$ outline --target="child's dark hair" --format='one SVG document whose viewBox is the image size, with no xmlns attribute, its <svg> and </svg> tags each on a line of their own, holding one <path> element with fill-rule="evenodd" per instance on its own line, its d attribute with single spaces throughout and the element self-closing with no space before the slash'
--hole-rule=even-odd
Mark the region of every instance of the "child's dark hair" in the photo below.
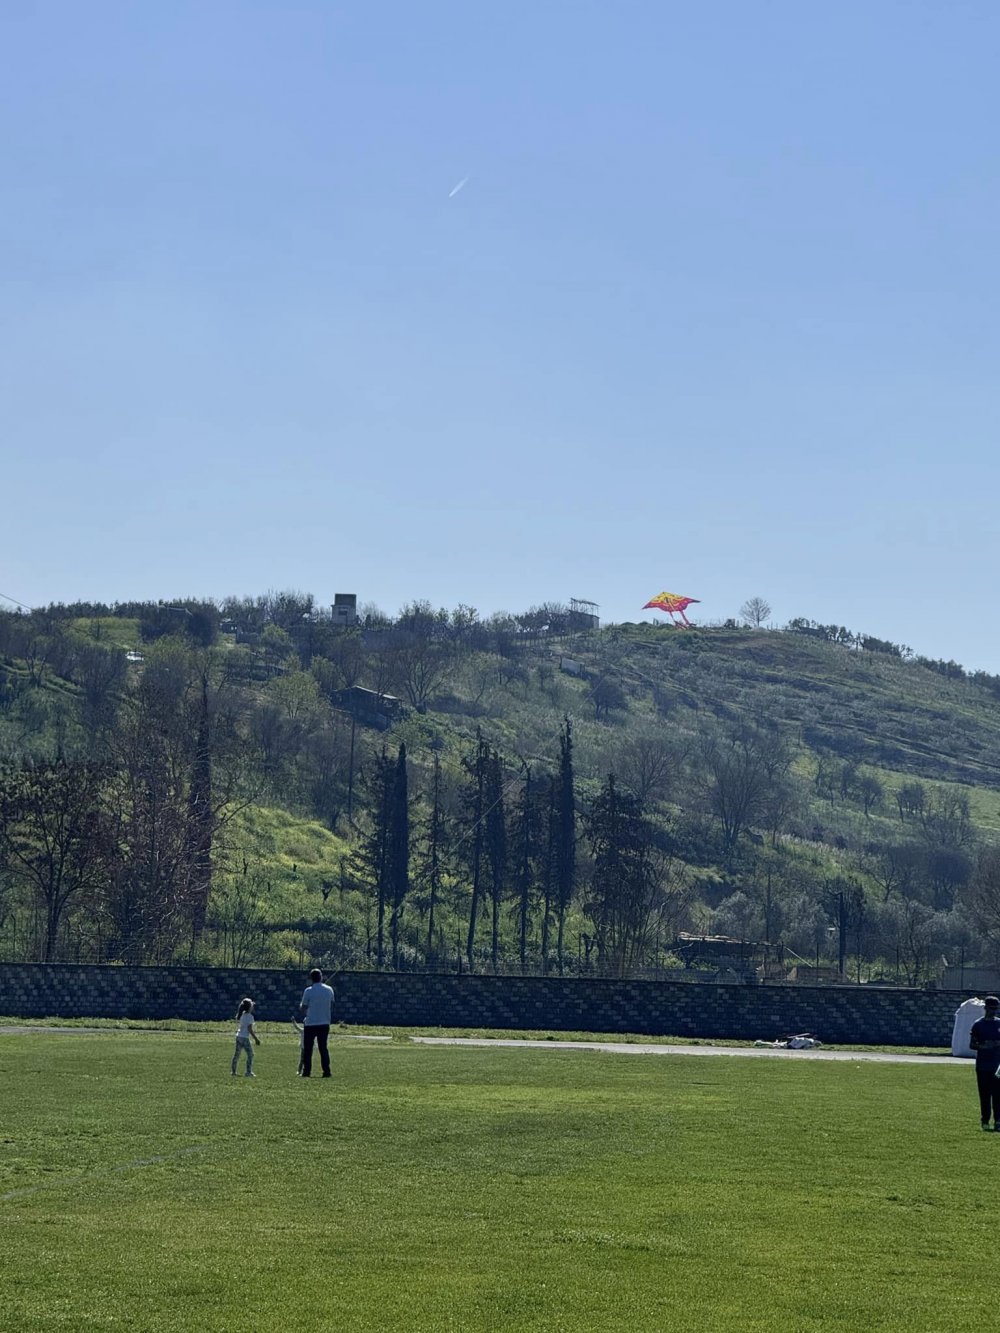
<svg viewBox="0 0 1000 1333">
<path fill-rule="evenodd" d="M 248 997 L 243 999 L 240 1003 L 236 1016 L 237 1019 L 241 1017 L 245 1012 L 251 1012 L 255 1006 L 253 1000 Z"/>
</svg>

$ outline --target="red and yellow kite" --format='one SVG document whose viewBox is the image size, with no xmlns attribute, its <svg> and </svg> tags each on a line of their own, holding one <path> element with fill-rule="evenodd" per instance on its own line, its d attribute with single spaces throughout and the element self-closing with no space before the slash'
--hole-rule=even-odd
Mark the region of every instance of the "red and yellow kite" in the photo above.
<svg viewBox="0 0 1000 1333">
<path fill-rule="evenodd" d="M 692 598 L 664 591 L 660 593 L 644 605 L 643 609 L 658 609 L 668 614 L 674 620 L 675 615 L 679 615 L 683 624 L 687 627 L 691 627 L 685 615 L 685 610 L 689 605 L 698 603 L 699 599 Z"/>
</svg>

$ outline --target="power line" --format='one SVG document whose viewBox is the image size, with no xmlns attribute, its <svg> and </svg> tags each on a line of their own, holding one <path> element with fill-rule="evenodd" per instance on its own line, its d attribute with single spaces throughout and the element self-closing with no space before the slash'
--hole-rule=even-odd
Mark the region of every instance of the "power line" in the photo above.
<svg viewBox="0 0 1000 1333">
<path fill-rule="evenodd" d="M 27 611 L 31 611 L 33 608 L 4 593 L 0 592 L 0 597 Z"/>
</svg>

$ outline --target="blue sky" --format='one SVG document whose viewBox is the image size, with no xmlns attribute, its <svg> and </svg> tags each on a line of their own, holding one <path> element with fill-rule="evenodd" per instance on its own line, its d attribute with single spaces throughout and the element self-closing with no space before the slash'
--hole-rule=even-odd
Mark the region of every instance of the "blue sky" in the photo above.
<svg viewBox="0 0 1000 1333">
<path fill-rule="evenodd" d="M 994 585 L 999 559 L 997 432 L 1000 10 L 992 1 L 844 0 L 837 5 L 649 0 L 274 2 L 12 2 L 0 8 L 0 590 L 27 603 L 309 589 L 324 601 L 349 590 L 392 611 L 414 598 L 490 611 L 577 596 L 600 602 L 605 620 L 641 619 L 643 602 L 663 588 L 701 598 L 701 619 L 729 617 L 749 595 L 765 596 L 779 622 L 798 615 L 840 623 L 974 666 L 1000 671 Z"/>
</svg>

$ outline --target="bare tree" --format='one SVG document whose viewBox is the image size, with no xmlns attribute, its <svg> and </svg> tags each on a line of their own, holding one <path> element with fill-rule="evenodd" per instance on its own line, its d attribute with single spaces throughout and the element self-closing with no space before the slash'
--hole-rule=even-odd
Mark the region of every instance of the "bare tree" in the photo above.
<svg viewBox="0 0 1000 1333">
<path fill-rule="evenodd" d="M 22 880 L 30 889 L 44 912 L 43 962 L 55 960 L 59 930 L 71 901 L 97 893 L 105 877 L 110 842 L 101 811 L 101 795 L 108 775 L 105 767 L 91 763 L 56 762 L 13 770 L 0 776 L 0 864 L 16 879 Z"/>
<path fill-rule="evenodd" d="M 964 791 L 938 790 L 921 814 L 921 824 L 924 837 L 929 845 L 959 849 L 967 849 L 975 843 L 975 830 L 972 824 L 969 800 Z"/>
<path fill-rule="evenodd" d="M 397 676 L 398 640 L 393 630 L 381 629 L 366 635 L 366 645 L 368 651 L 365 669 L 362 678 L 366 686 L 381 698 L 385 697 L 393 693 L 397 687 Z"/>
<path fill-rule="evenodd" d="M 355 629 L 338 632 L 333 635 L 326 651 L 325 655 L 338 671 L 341 684 L 347 688 L 351 688 L 359 682 L 365 667 L 365 649 L 361 633 Z"/>
<path fill-rule="evenodd" d="M 232 694 L 221 658 L 210 651 L 193 651 L 165 641 L 149 653 L 142 677 L 123 703 L 108 744 L 114 770 L 103 801 L 115 851 L 101 894 L 102 921 L 108 926 L 107 957 L 131 963 L 146 963 L 170 957 L 189 930 L 192 948 L 202 929 L 212 889 L 213 870 L 221 831 L 254 797 L 253 784 L 246 781 L 245 753 L 240 744 L 238 699 Z"/>
<path fill-rule="evenodd" d="M 77 653 L 74 676 L 80 687 L 81 705 L 81 719 L 89 734 L 96 738 L 111 724 L 119 702 L 119 697 L 127 679 L 127 666 L 124 652 L 84 643 Z"/>
<path fill-rule="evenodd" d="M 450 645 L 413 632 L 400 633 L 396 649 L 395 664 L 395 675 L 402 687 L 410 704 L 420 713 L 426 713 L 429 700 L 445 679 L 450 669 L 453 655 Z"/>
<path fill-rule="evenodd" d="M 224 878 L 217 894 L 212 924 L 222 929 L 224 957 L 227 967 L 244 968 L 259 962 L 260 937 L 265 921 L 262 903 L 272 888 L 264 873 L 252 868 L 244 855 L 240 868 Z"/>
<path fill-rule="evenodd" d="M 785 739 L 777 728 L 743 721 L 728 733 L 710 731 L 703 734 L 698 755 L 699 780 L 708 810 L 720 822 L 727 851 L 734 849 L 743 831 L 764 815 L 768 799 L 785 779 L 790 767 L 791 757 Z"/>
<path fill-rule="evenodd" d="M 933 957 L 940 955 L 943 946 L 941 916 L 928 906 L 911 900 L 895 902 L 888 905 L 893 918 L 891 925 L 904 984 L 917 987 L 931 975 Z"/>
<path fill-rule="evenodd" d="M 873 844 L 866 848 L 861 867 L 882 890 L 883 901 L 888 901 L 894 894 L 906 900 L 914 896 L 918 888 L 924 859 L 922 848 L 905 842 L 904 844 Z"/>
<path fill-rule="evenodd" d="M 748 599 L 740 608 L 739 613 L 745 623 L 754 628 L 759 628 L 770 618 L 772 609 L 769 603 L 763 597 L 755 596 Z"/>
<path fill-rule="evenodd" d="M 682 758 L 675 743 L 665 737 L 663 731 L 650 729 L 631 733 L 617 746 L 614 757 L 614 770 L 624 785 L 638 797 L 644 807 L 654 801 L 665 799 L 671 790 L 672 779 L 679 768 Z"/>
</svg>

